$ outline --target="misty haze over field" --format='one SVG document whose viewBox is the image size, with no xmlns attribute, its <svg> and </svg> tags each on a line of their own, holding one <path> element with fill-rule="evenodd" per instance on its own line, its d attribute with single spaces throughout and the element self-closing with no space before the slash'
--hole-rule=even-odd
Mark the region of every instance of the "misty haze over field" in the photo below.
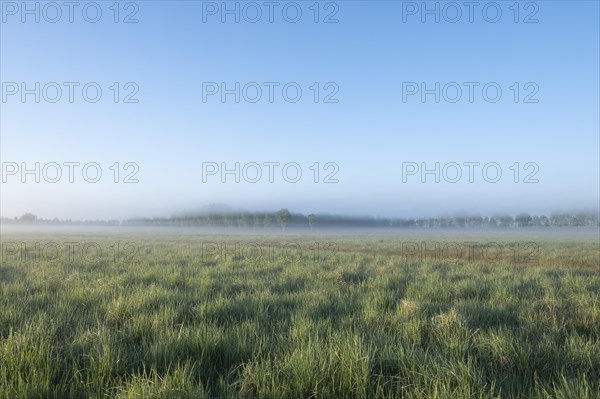
<svg viewBox="0 0 600 399">
<path fill-rule="evenodd" d="M 48 219 L 97 220 L 162 217 L 213 203 L 225 203 L 233 209 L 266 211 L 284 208 L 303 213 L 419 218 L 461 214 L 476 215 L 597 211 L 600 200 L 598 2 L 566 2 L 520 3 L 518 9 L 502 2 L 500 18 L 491 23 L 478 7 L 471 22 L 465 7 L 460 21 L 448 23 L 448 4 L 436 3 L 443 15 L 426 14 L 419 2 L 364 2 L 322 3 L 318 13 L 306 2 L 299 21 L 290 22 L 277 13 L 274 20 L 247 21 L 247 15 L 221 14 L 220 2 L 147 2 L 125 5 L 118 16 L 107 4 L 99 22 L 68 22 L 66 8 L 56 24 L 22 12 L 20 2 L 4 2 L 0 37 L 2 85 L 0 216 L 14 218 L 29 212 Z"/>
</svg>

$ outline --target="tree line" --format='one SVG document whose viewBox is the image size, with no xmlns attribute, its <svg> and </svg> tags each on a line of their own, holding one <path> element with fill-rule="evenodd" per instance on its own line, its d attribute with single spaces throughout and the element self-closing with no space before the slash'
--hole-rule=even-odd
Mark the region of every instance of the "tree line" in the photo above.
<svg viewBox="0 0 600 399">
<path fill-rule="evenodd" d="M 598 214 L 591 212 L 565 213 L 553 213 L 549 215 L 531 215 L 527 213 L 513 215 L 432 217 L 428 218 L 396 218 L 361 216 L 346 216 L 327 214 L 312 214 L 292 213 L 286 208 L 273 212 L 250 212 L 246 211 L 193 214 L 185 214 L 168 217 L 138 218 L 122 220 L 86 220 L 80 221 L 53 219 L 43 219 L 29 213 L 13 218 L 0 218 L 0 223 L 39 224 L 74 224 L 122 226 L 169 226 L 192 227 L 196 226 L 259 229 L 279 228 L 283 229 L 292 228 L 334 228 L 357 227 L 399 228 L 501 228 L 550 227 L 600 227 Z"/>
</svg>

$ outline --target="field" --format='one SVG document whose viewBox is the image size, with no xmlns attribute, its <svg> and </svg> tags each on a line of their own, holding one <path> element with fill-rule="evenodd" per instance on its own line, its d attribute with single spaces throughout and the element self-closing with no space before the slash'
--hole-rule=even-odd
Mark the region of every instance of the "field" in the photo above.
<svg viewBox="0 0 600 399">
<path fill-rule="evenodd" d="M 600 255 L 598 235 L 521 237 L 379 236 L 224 236 L 195 234 L 124 234 L 4 235 L 0 271 L 0 398 L 85 398 L 89 397 L 160 398 L 600 398 Z M 458 242 L 473 252 L 454 257 L 449 242 Z M 435 251 L 436 244 L 447 251 Z"/>
</svg>

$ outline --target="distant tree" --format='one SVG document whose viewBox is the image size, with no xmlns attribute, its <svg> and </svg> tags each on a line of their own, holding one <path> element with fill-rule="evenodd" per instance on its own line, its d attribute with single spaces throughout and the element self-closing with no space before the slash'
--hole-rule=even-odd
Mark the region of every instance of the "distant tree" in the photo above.
<svg viewBox="0 0 600 399">
<path fill-rule="evenodd" d="M 312 214 L 309 214 L 308 217 L 308 222 L 311 229 L 313 229 L 314 226 L 316 222 L 316 215 Z"/>
<path fill-rule="evenodd" d="M 483 222 L 484 219 L 480 216 L 474 216 L 470 218 L 469 219 L 468 221 L 469 227 L 479 228 L 482 226 Z"/>
<path fill-rule="evenodd" d="M 234 222 L 233 218 L 231 215 L 225 214 L 222 216 L 223 220 L 223 224 L 228 227 L 232 227 Z"/>
<path fill-rule="evenodd" d="M 281 226 L 284 231 L 291 218 L 291 215 L 288 209 L 285 208 L 280 210 L 276 213 L 276 217 L 278 222 Z"/>
<path fill-rule="evenodd" d="M 523 227 L 530 226 L 533 220 L 531 216 L 529 214 L 523 213 L 524 214 L 520 214 L 515 217 L 515 222 L 517 227 Z"/>
<path fill-rule="evenodd" d="M 440 227 L 455 227 L 454 218 L 450 217 L 442 217 L 444 218 L 440 218 Z"/>
<path fill-rule="evenodd" d="M 258 212 L 254 214 L 253 221 L 253 226 L 254 228 L 258 228 L 260 225 L 260 216 Z"/>
<path fill-rule="evenodd" d="M 263 221 L 263 227 L 266 228 L 270 228 L 272 225 L 272 219 L 270 215 L 268 214 L 266 214 Z"/>
<path fill-rule="evenodd" d="M 508 216 L 501 216 L 498 218 L 500 227 L 512 227 L 514 221 L 512 217 L 507 215 Z"/>
<path fill-rule="evenodd" d="M 563 227 L 572 225 L 573 219 L 570 215 L 561 213 L 553 213 L 551 216 L 551 222 L 552 226 L 558 226 Z"/>
<path fill-rule="evenodd" d="M 242 212 L 239 217 L 238 222 L 238 227 L 244 228 L 248 226 L 248 219 L 245 213 Z"/>
<path fill-rule="evenodd" d="M 586 226 L 587 224 L 588 219 L 589 219 L 587 214 L 585 213 L 577 213 L 573 218 L 573 225 L 581 227 L 582 226 Z"/>
<path fill-rule="evenodd" d="M 37 220 L 37 216 L 31 213 L 24 213 L 20 218 L 21 221 L 28 222 L 33 222 Z"/>
</svg>

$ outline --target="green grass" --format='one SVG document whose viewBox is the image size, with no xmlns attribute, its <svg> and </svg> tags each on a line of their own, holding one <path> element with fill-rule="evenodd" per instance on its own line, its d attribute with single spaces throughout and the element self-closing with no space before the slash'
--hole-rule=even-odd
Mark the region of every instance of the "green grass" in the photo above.
<svg viewBox="0 0 600 399">
<path fill-rule="evenodd" d="M 5 242 L 96 242 L 103 248 L 101 258 L 90 262 L 77 251 L 73 259 L 22 259 L 17 255 L 3 256 L 0 268 L 0 398 L 83 398 L 92 397 L 149 398 L 600 398 L 600 253 L 597 239 L 539 239 L 536 263 L 519 263 L 507 252 L 496 263 L 480 258 L 452 262 L 442 259 L 399 256 L 402 242 L 423 240 L 388 237 L 214 237 L 189 235 L 87 236 L 3 236 Z M 224 257 L 202 255 L 202 242 L 298 242 L 304 249 L 299 259 L 292 261 L 279 251 L 256 262 L 235 254 Z M 137 246 L 136 263 L 127 263 L 128 257 L 115 258 L 110 245 L 132 241 Z M 334 241 L 338 250 L 317 252 L 307 249 Z"/>
</svg>

